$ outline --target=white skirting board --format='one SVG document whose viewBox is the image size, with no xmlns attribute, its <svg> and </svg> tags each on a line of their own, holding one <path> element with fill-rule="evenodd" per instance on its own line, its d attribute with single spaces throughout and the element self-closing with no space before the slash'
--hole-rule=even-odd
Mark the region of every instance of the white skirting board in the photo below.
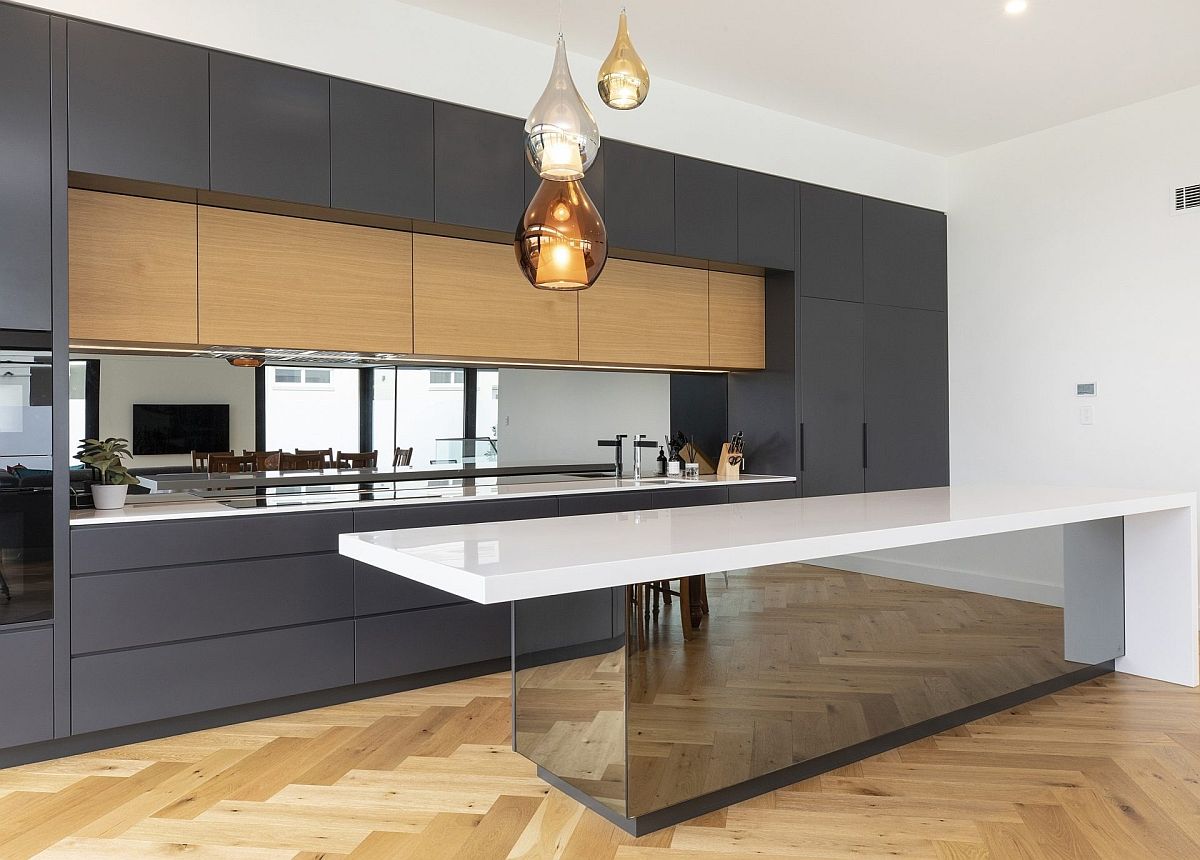
<svg viewBox="0 0 1200 860">
<path fill-rule="evenodd" d="M 988 573 L 942 567 L 869 555 L 850 555 L 811 560 L 805 563 L 869 575 L 1048 605 L 1062 607 L 1064 603 L 1064 591 L 1062 585 L 1030 581 Z"/>
</svg>

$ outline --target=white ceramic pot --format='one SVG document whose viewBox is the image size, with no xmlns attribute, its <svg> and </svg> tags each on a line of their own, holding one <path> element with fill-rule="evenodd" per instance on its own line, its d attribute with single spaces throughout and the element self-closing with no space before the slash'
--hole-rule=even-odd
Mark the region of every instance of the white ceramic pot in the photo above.
<svg viewBox="0 0 1200 860">
<path fill-rule="evenodd" d="M 98 510 L 113 510 L 122 508 L 125 503 L 128 489 L 128 485 L 107 485 L 98 483 L 92 485 L 91 490 L 94 506 Z"/>
</svg>

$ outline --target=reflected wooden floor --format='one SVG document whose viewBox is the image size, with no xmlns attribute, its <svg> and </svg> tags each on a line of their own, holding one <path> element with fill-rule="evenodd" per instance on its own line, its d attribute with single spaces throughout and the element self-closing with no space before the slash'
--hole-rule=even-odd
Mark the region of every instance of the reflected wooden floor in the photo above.
<svg viewBox="0 0 1200 860">
<path fill-rule="evenodd" d="M 706 578 L 711 612 L 692 640 L 684 642 L 675 602 L 652 626 L 648 649 L 629 652 L 629 809 L 631 816 L 667 806 L 1079 669 L 1081 665 L 1063 660 L 1063 613 L 1060 608 L 800 564 L 789 564 L 733 572 Z"/>
<path fill-rule="evenodd" d="M 11 860 L 33 856 L 95 860 L 184 856 L 201 860 L 403 860 L 547 858 L 566 860 L 731 860 L 752 857 L 831 858 L 1115 858 L 1119 859 L 1200 857 L 1200 691 L 1114 674 L 635 841 L 535 778 L 533 766 L 509 749 L 509 676 L 499 675 L 0 771 L 0 857 Z"/>
</svg>

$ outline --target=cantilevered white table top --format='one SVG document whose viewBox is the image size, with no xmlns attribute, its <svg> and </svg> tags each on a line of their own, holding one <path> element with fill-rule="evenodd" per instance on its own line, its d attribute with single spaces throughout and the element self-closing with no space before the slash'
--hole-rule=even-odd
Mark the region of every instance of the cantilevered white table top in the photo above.
<svg viewBox="0 0 1200 860">
<path fill-rule="evenodd" d="M 1019 486 L 964 486 L 708 506 L 346 534 L 340 537 L 341 554 L 479 603 L 496 603 L 684 576 L 1168 510 L 1188 509 L 1194 522 L 1196 493 Z"/>
</svg>

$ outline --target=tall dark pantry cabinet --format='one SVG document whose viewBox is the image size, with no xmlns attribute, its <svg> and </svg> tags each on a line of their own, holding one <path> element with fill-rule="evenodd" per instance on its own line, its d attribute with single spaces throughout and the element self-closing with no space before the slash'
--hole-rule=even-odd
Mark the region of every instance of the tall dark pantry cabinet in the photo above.
<svg viewBox="0 0 1200 860">
<path fill-rule="evenodd" d="M 60 276 L 61 261 L 55 253 L 63 227 L 66 173 L 56 182 L 64 110 L 62 68 L 64 26 L 43 13 L 0 5 L 0 279 L 0 358 L 8 385 L 17 387 L 19 425 L 0 429 L 0 467 L 32 462 L 41 469 L 0 474 L 0 633 L 0 748 L 48 740 L 56 735 L 55 668 L 55 623 L 64 599 L 53 591 L 54 565 L 65 559 L 66 519 L 66 476 L 46 472 L 62 458 L 66 430 L 52 429 L 52 403 L 66 402 L 66 346 Z"/>
</svg>

